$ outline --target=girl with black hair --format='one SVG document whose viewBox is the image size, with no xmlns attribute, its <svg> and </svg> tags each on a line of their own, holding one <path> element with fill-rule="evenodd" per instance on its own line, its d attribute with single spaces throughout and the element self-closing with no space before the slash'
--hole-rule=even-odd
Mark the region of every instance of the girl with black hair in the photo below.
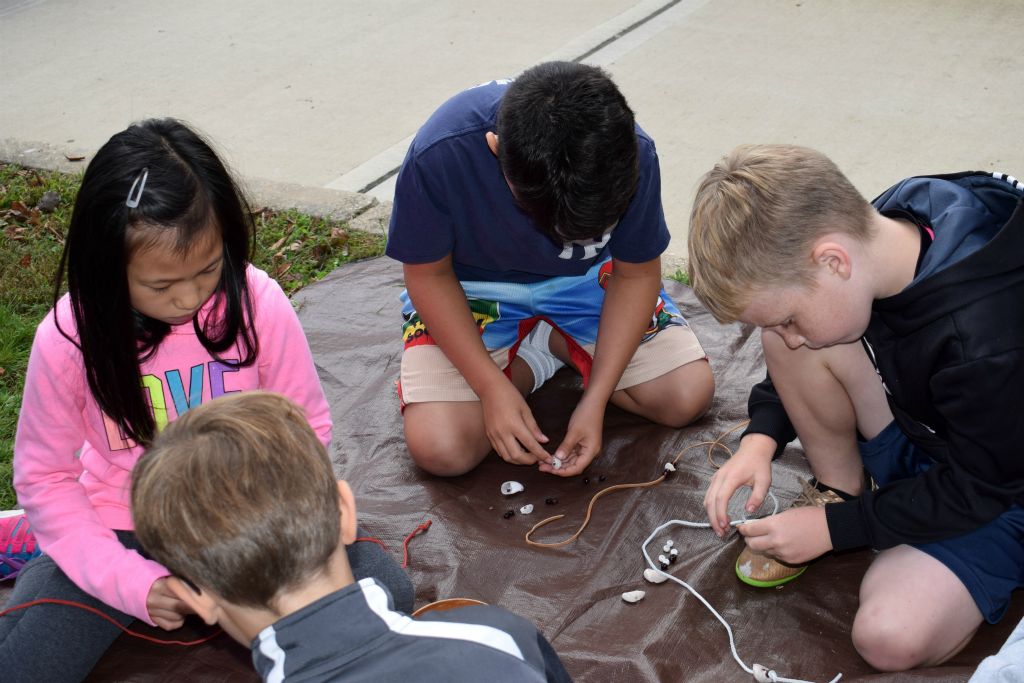
<svg viewBox="0 0 1024 683">
<path fill-rule="evenodd" d="M 258 389 L 280 392 L 300 405 L 321 441 L 329 447 L 332 422 L 306 339 L 291 304 L 277 283 L 249 263 L 255 236 L 250 210 L 226 168 L 208 144 L 180 121 L 145 120 L 112 137 L 90 162 L 77 197 L 55 286 L 54 307 L 39 326 L 32 348 L 14 450 L 14 486 L 43 553 L 23 567 L 7 605 L 19 605 L 43 598 L 59 598 L 98 608 L 126 626 L 135 617 L 168 630 L 180 627 L 187 609 L 166 587 L 167 569 L 145 557 L 134 537 L 130 506 L 130 479 L 133 466 L 163 426 L 189 409 L 227 393 Z M 6 680 L 82 680 L 120 631 L 87 611 L 46 603 L 0 616 L 0 675 Z M 384 554 L 381 561 L 359 557 L 361 575 L 401 573 Z M 411 586 L 403 574 L 394 584 L 408 590 L 411 609 Z M 66 272 L 68 293 L 60 296 Z"/>
</svg>

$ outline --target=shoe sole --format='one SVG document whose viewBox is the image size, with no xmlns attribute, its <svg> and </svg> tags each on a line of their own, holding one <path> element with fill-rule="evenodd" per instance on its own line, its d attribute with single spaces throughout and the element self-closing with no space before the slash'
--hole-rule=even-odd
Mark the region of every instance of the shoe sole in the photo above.
<svg viewBox="0 0 1024 683">
<path fill-rule="evenodd" d="M 795 574 L 779 579 L 764 581 L 754 579 L 741 573 L 738 561 L 734 567 L 736 574 L 740 581 L 748 585 L 759 588 L 770 588 L 783 585 L 801 576 L 807 570 L 806 566 L 800 568 Z"/>
</svg>

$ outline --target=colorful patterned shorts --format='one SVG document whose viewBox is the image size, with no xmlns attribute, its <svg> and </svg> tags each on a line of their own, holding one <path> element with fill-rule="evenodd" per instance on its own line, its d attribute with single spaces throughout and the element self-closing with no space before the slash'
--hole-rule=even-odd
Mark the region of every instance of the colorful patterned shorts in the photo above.
<svg viewBox="0 0 1024 683">
<path fill-rule="evenodd" d="M 572 358 L 587 384 L 591 368 L 606 284 L 612 275 L 611 259 L 593 266 L 585 275 L 560 277 L 529 284 L 473 281 L 462 282 L 472 314 L 478 325 L 483 342 L 498 367 L 507 370 L 522 340 L 540 320 L 545 320 L 565 337 Z M 475 401 L 479 398 L 437 345 L 404 290 L 400 296 L 402 303 L 404 349 L 399 388 L 402 404 L 433 401 Z M 623 389 L 649 381 L 687 363 L 707 357 L 701 345 L 663 288 L 651 317 L 651 323 L 616 389 Z"/>
</svg>

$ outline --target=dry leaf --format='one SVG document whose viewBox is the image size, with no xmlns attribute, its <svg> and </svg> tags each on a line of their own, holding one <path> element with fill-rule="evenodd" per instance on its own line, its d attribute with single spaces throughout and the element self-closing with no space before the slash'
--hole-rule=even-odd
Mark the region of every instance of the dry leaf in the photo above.
<svg viewBox="0 0 1024 683">
<path fill-rule="evenodd" d="M 68 161 L 73 162 L 81 161 L 85 159 L 85 155 L 80 155 L 76 153 L 70 154 L 65 153 L 64 156 Z"/>
<path fill-rule="evenodd" d="M 330 241 L 331 246 L 336 247 L 348 242 L 349 236 L 347 232 L 342 228 L 336 227 L 331 230 Z"/>
<path fill-rule="evenodd" d="M 28 268 L 31 264 L 31 254 L 24 254 L 18 263 L 24 268 Z"/>
<path fill-rule="evenodd" d="M 271 251 L 275 251 L 281 247 L 284 243 L 288 236 L 283 236 L 269 247 Z"/>
</svg>

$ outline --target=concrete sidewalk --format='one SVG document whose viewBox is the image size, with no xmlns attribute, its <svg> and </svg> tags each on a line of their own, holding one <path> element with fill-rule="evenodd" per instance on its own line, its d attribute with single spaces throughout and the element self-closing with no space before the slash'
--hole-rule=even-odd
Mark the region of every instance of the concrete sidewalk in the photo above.
<svg viewBox="0 0 1024 683">
<path fill-rule="evenodd" d="M 267 181 L 291 197 L 299 185 L 324 201 L 345 201 L 349 215 L 366 209 L 372 200 L 320 190 L 360 191 L 383 201 L 391 197 L 394 173 L 415 130 L 442 101 L 460 89 L 496 77 L 512 76 L 540 60 L 581 58 L 609 69 L 658 146 L 663 171 L 665 208 L 674 237 L 665 262 L 670 270 L 685 253 L 685 233 L 692 192 L 701 174 L 735 143 L 788 141 L 815 146 L 830 154 L 869 197 L 905 175 L 969 169 L 1000 170 L 1024 176 L 1024 134 L 1017 120 L 1024 84 L 1018 56 L 1024 4 L 1013 0 L 967 3 L 952 0 L 860 1 L 590 0 L 463 3 L 455 0 L 312 0 L 290 3 L 261 0 L 210 3 L 197 0 L 85 3 L 66 0 L 0 0 L 0 156 L 37 164 L 69 153 L 89 155 L 113 133 L 139 118 L 171 115 L 190 121 L 213 138 L 240 175 Z"/>
</svg>

